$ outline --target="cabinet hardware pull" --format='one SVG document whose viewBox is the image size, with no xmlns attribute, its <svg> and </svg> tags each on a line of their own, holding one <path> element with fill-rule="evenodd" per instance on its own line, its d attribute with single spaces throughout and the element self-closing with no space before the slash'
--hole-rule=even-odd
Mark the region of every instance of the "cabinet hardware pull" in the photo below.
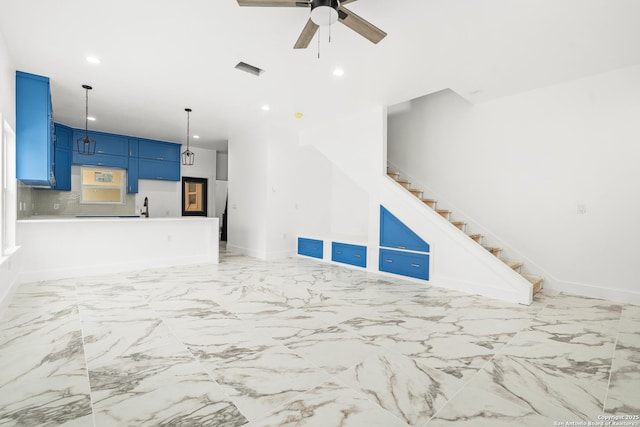
<svg viewBox="0 0 640 427">
<path fill-rule="evenodd" d="M 411 264 L 412 267 L 419 268 L 420 266 L 420 264 Z"/>
<path fill-rule="evenodd" d="M 164 160 L 164 158 L 162 157 L 158 157 L 157 160 Z"/>
<path fill-rule="evenodd" d="M 362 256 L 359 254 L 354 254 L 354 257 L 360 258 Z"/>
<path fill-rule="evenodd" d="M 336 254 L 342 254 L 342 251 L 336 251 Z"/>
<path fill-rule="evenodd" d="M 404 246 L 397 246 L 398 249 L 406 249 L 406 247 Z"/>
<path fill-rule="evenodd" d="M 388 263 L 392 263 L 393 261 L 394 260 L 386 259 L 387 260 L 383 260 Z"/>
</svg>

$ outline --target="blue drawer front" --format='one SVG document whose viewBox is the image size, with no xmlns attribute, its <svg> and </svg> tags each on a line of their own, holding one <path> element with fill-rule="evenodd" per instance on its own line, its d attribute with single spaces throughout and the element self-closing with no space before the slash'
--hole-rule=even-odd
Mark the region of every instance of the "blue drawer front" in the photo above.
<svg viewBox="0 0 640 427">
<path fill-rule="evenodd" d="M 380 249 L 379 266 L 379 270 L 382 271 L 406 276 L 425 280 L 429 280 L 429 255 L 416 253 L 390 250 L 384 249 Z"/>
<path fill-rule="evenodd" d="M 298 238 L 298 254 L 313 257 L 323 259 L 323 241 L 319 240 L 304 238 Z"/>
<path fill-rule="evenodd" d="M 361 267 L 366 267 L 366 247 L 364 246 L 341 243 L 336 242 L 332 242 L 332 261 L 348 264 Z"/>
<path fill-rule="evenodd" d="M 128 158 L 123 156 L 111 155 L 106 154 L 84 155 L 79 154 L 77 151 L 73 151 L 72 158 L 72 163 L 78 165 L 86 165 L 99 166 L 123 168 L 127 168 L 127 164 Z"/>
</svg>

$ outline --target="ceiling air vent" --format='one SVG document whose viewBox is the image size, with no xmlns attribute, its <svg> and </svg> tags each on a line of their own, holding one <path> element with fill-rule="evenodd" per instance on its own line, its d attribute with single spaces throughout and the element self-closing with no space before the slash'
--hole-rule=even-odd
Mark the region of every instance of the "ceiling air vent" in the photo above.
<svg viewBox="0 0 640 427">
<path fill-rule="evenodd" d="M 244 62 L 240 62 L 234 67 L 237 69 L 252 74 L 256 76 L 260 76 L 264 71 L 264 70 Z"/>
</svg>

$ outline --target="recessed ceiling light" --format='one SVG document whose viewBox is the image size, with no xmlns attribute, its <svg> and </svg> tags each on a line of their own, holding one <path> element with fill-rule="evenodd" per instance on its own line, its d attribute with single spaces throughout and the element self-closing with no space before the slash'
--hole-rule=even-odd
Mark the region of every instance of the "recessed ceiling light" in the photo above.
<svg viewBox="0 0 640 427">
<path fill-rule="evenodd" d="M 263 111 L 268 111 L 270 110 L 270 106 L 268 105 L 264 105 L 261 107 Z"/>
<path fill-rule="evenodd" d="M 335 68 L 333 72 L 333 75 L 337 77 L 340 77 L 344 75 L 344 70 L 339 68 Z"/>
<path fill-rule="evenodd" d="M 96 57 L 92 56 L 87 56 L 86 59 L 87 62 L 94 64 L 100 64 L 101 60 Z"/>
<path fill-rule="evenodd" d="M 96 121 L 96 118 L 91 116 L 89 116 L 88 115 L 87 120 L 92 121 Z"/>
<path fill-rule="evenodd" d="M 198 135 L 193 135 L 194 140 L 195 139 L 199 139 L 201 137 Z"/>
</svg>

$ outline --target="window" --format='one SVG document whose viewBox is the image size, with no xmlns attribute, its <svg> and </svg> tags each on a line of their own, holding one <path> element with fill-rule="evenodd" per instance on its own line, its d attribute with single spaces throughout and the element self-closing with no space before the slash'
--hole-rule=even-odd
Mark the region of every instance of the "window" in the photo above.
<svg viewBox="0 0 640 427">
<path fill-rule="evenodd" d="M 15 233 L 17 213 L 16 182 L 15 175 L 15 133 L 6 121 L 5 122 L 0 114 L 0 255 L 7 254 L 8 250 L 15 246 Z"/>
<path fill-rule="evenodd" d="M 81 167 L 81 204 L 124 204 L 126 176 L 125 170 L 120 169 Z"/>
</svg>

